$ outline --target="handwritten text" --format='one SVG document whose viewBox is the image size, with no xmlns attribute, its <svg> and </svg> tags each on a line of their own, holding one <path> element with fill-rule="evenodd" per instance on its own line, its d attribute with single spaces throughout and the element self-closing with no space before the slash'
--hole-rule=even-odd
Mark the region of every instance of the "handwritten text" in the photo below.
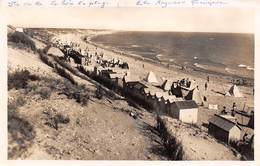
<svg viewBox="0 0 260 166">
<path fill-rule="evenodd" d="M 68 6 L 66 7 L 73 6 L 95 7 L 105 8 L 104 7 L 129 7 L 127 6 L 123 6 L 125 5 L 124 0 L 47 0 L 43 1 L 37 0 L 8 0 L 8 5 L 9 7 L 30 6 Z M 132 4 L 131 2 L 130 7 L 159 7 L 163 8 L 170 7 L 220 7 L 228 5 L 228 0 L 137 0 Z M 120 4 L 122 1 L 122 6 Z"/>
</svg>

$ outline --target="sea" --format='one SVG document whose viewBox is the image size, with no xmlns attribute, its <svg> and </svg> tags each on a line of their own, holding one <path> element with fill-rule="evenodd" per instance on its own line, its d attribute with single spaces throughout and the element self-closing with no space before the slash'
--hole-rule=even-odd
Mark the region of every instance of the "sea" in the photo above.
<svg viewBox="0 0 260 166">
<path fill-rule="evenodd" d="M 254 34 L 226 33 L 212 33 L 190 32 L 137 32 L 122 31 L 113 33 L 96 36 L 90 40 L 98 44 L 133 54 L 158 61 L 169 64 L 182 66 L 183 65 L 195 69 L 207 71 L 212 71 L 219 73 L 239 76 L 249 78 L 254 78 Z"/>
</svg>

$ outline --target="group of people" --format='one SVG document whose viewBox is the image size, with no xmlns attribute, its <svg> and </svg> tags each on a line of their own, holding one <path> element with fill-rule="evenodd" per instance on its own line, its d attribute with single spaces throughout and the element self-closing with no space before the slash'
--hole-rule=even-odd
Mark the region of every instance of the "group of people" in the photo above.
<svg viewBox="0 0 260 166">
<path fill-rule="evenodd" d="M 88 47 L 82 49 L 80 44 L 75 42 L 70 42 L 64 41 L 64 42 L 59 39 L 58 39 L 54 42 L 54 46 L 58 48 L 65 54 L 65 58 L 69 60 L 70 62 L 71 56 L 69 56 L 73 54 L 72 58 L 73 57 L 75 56 L 84 57 L 86 60 L 87 64 L 91 63 L 91 60 L 94 55 L 95 55 L 96 59 L 103 58 L 103 53 L 102 51 L 99 55 L 96 50 L 95 54 L 90 53 L 90 51 Z"/>
<path fill-rule="evenodd" d="M 230 111 L 231 116 L 235 117 L 235 116 L 237 109 L 235 101 L 232 106 L 231 113 Z M 228 111 L 227 111 L 225 106 L 223 106 L 223 111 L 222 109 L 221 114 L 225 114 L 224 115 L 228 114 Z"/>
<path fill-rule="evenodd" d="M 128 69 L 129 69 L 128 63 L 126 62 L 124 62 L 120 59 L 114 58 L 110 59 L 106 59 L 103 52 L 98 53 L 97 48 L 96 46 L 96 50 L 95 52 L 92 56 L 92 54 L 88 52 L 90 52 L 89 48 L 87 47 L 84 49 L 82 49 L 80 44 L 79 43 L 71 42 L 66 42 L 68 41 L 63 42 L 59 39 L 58 38 L 55 42 L 54 40 L 54 46 L 62 50 L 65 55 L 65 58 L 70 60 L 71 58 L 70 54 L 71 55 L 74 54 L 72 57 L 76 56 L 75 55 L 75 54 L 79 56 L 81 57 L 85 57 L 87 63 L 86 63 L 87 65 L 92 62 L 91 61 L 92 58 L 95 57 L 94 61 L 98 64 L 99 64 L 103 67 L 113 67 L 117 66 L 121 68 Z"/>
<path fill-rule="evenodd" d="M 184 79 L 186 78 L 183 78 L 183 79 L 179 81 L 178 79 L 177 83 L 180 85 L 188 88 L 191 86 L 191 81 L 190 82 L 189 78 Z M 191 80 L 193 81 L 195 82 L 195 80 Z"/>
<path fill-rule="evenodd" d="M 196 80 L 191 80 L 190 82 L 189 78 L 184 79 L 186 78 L 184 78 L 181 80 L 177 82 L 182 86 L 189 88 L 190 88 L 190 87 L 193 81 L 194 83 L 195 81 Z M 211 77 L 207 76 L 207 80 L 205 84 L 205 90 L 206 92 L 208 88 L 208 84 L 210 80 L 210 78 Z"/>
<path fill-rule="evenodd" d="M 84 49 L 82 49 L 80 43 L 78 43 L 70 41 L 62 41 L 59 39 L 54 39 L 54 46 L 62 50 L 70 50 L 68 49 L 76 51 L 83 55 L 87 55 L 89 51 L 89 48 L 87 47 Z"/>
<path fill-rule="evenodd" d="M 117 66 L 124 69 L 129 69 L 129 66 L 127 62 L 124 62 L 120 59 L 112 58 L 114 59 L 109 59 L 107 60 L 102 58 L 98 58 L 96 61 L 96 63 L 100 64 L 102 67 L 115 67 Z"/>
</svg>

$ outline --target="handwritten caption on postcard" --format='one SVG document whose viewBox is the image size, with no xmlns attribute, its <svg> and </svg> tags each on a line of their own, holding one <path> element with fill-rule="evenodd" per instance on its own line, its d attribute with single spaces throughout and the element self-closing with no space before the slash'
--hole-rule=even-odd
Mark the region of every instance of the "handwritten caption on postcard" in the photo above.
<svg viewBox="0 0 260 166">
<path fill-rule="evenodd" d="M 97 7 L 101 8 L 108 7 L 113 7 L 118 6 L 118 1 L 116 0 L 43 0 L 45 1 L 37 0 L 9 0 L 8 2 L 8 6 L 11 7 L 23 7 L 46 6 L 54 6 L 59 7 L 63 6 L 67 7 L 74 6 L 93 7 Z"/>
<path fill-rule="evenodd" d="M 135 0 L 130 2 L 132 3 L 126 3 L 124 2 L 128 0 L 47 0 L 43 1 L 39 0 L 9 0 L 8 2 L 8 6 L 11 7 L 18 7 L 39 6 L 75 6 L 94 7 L 98 7 L 102 8 L 107 7 L 159 7 L 163 8 L 170 7 L 220 7 L 227 6 L 228 4 L 228 0 Z"/>
<path fill-rule="evenodd" d="M 145 7 L 160 7 L 164 8 L 169 7 L 222 7 L 228 5 L 228 1 L 226 0 L 137 0 L 136 5 L 136 6 Z"/>
</svg>

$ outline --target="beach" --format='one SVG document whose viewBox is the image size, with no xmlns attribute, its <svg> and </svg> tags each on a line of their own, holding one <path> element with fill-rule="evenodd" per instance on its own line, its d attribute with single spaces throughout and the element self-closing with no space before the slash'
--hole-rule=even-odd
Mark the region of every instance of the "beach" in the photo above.
<svg viewBox="0 0 260 166">
<path fill-rule="evenodd" d="M 141 80 L 144 79 L 149 72 L 152 71 L 158 76 L 162 78 L 167 79 L 179 80 L 184 78 L 188 78 L 191 80 L 196 80 L 199 86 L 199 89 L 208 96 L 219 96 L 214 92 L 210 90 L 215 90 L 223 92 L 227 92 L 232 85 L 231 81 L 235 77 L 233 76 L 220 74 L 217 72 L 211 72 L 203 70 L 193 70 L 183 71 L 179 65 L 169 65 L 157 62 L 149 58 L 145 58 L 139 55 L 134 54 L 130 54 L 121 50 L 115 49 L 108 46 L 100 45 L 91 41 L 91 38 L 95 37 L 95 36 L 114 33 L 114 31 L 102 31 L 80 30 L 76 31 L 78 32 L 70 33 L 56 34 L 55 36 L 60 39 L 64 41 L 70 41 L 80 43 L 81 48 L 88 48 L 91 53 L 99 52 L 103 52 L 105 57 L 109 59 L 116 58 L 128 62 L 130 70 L 131 76 Z M 249 83 L 250 82 L 251 86 L 239 86 L 240 90 L 245 94 L 246 102 L 248 105 L 253 106 L 253 87 L 254 79 L 248 78 Z M 207 76 L 211 76 L 210 77 L 209 87 L 210 91 L 204 92 L 204 85 L 207 80 Z M 83 41 L 88 35 L 88 41 Z M 241 106 L 245 103 L 241 103 Z"/>
<path fill-rule="evenodd" d="M 244 97 L 225 96 L 232 85 L 231 81 L 234 77 L 227 75 L 223 76 L 218 72 L 205 72 L 206 67 L 198 63 L 197 67 L 204 70 L 197 70 L 190 68 L 183 70 L 180 64 L 169 64 L 135 54 L 106 45 L 97 43 L 90 39 L 99 35 L 110 34 L 116 31 L 83 30 L 79 29 L 70 30 L 50 29 L 28 29 L 38 34 L 29 36 L 35 41 L 38 52 L 25 50 L 17 46 L 19 44 L 12 42 L 8 42 L 8 72 L 9 78 L 16 79 L 16 83 L 25 79 L 17 76 L 18 71 L 26 70 L 29 75 L 26 86 L 13 84 L 9 80 L 8 101 L 8 125 L 9 143 L 8 147 L 9 159 L 75 159 L 82 160 L 105 159 L 120 160 L 124 159 L 137 160 L 175 160 L 168 153 L 160 134 L 156 129 L 157 122 L 155 112 L 145 108 L 132 101 L 113 90 L 105 87 L 104 82 L 95 80 L 81 72 L 73 62 L 65 62 L 61 63 L 62 51 L 52 46 L 56 38 L 64 42 L 73 42 L 79 44 L 81 49 L 87 49 L 89 54 L 103 53 L 105 59 L 120 59 L 129 65 L 128 74 L 134 80 L 143 81 L 149 72 L 153 72 L 157 77 L 163 80 L 170 79 L 175 81 L 188 78 L 195 81 L 202 96 L 207 98 L 207 104 L 217 105 L 217 109 L 209 109 L 208 105 L 201 105 L 197 107 L 198 113 L 196 124 L 183 124 L 191 128 L 182 130 L 188 135 L 194 132 L 198 132 L 205 136 L 188 147 L 194 147 L 205 139 L 210 140 L 213 149 L 219 149 L 223 156 L 218 156 L 214 153 L 202 155 L 198 154 L 194 157 L 198 160 L 207 159 L 224 159 L 223 155 L 228 160 L 239 160 L 238 156 L 233 153 L 229 146 L 221 144 L 208 134 L 205 125 L 214 114 L 219 114 L 224 106 L 231 111 L 233 102 L 236 102 L 237 109 L 249 112 L 254 105 L 253 77 L 250 84 L 238 87 Z M 57 116 L 71 119 L 62 123 L 57 126 L 52 126 L 52 120 Z M 97 92 L 100 87 L 107 91 L 102 98 L 97 97 Z M 243 131 L 254 134 L 251 128 L 243 127 Z M 25 126 L 24 130 L 17 128 L 17 124 Z M 83 66 L 91 68 L 95 63 Z M 25 140 L 22 145 L 18 144 L 21 139 Z M 21 134 L 21 138 L 16 138 L 16 133 Z M 163 58 L 165 55 L 158 55 L 157 58 Z M 16 89 L 11 86 L 23 86 Z M 87 101 L 87 105 L 82 105 L 83 101 Z M 131 47 L 139 47 L 137 43 Z M 208 88 L 204 89 L 207 81 Z M 48 36 L 48 40 L 42 38 Z M 195 153 L 191 152 L 191 157 Z"/>
</svg>

